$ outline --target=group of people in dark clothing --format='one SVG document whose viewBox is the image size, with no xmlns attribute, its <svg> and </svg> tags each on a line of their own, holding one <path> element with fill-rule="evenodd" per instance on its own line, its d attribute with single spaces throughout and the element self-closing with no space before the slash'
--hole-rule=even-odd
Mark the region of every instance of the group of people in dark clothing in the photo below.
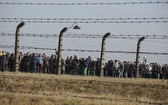
<svg viewBox="0 0 168 105">
<path fill-rule="evenodd" d="M 57 55 L 52 53 L 51 57 L 44 53 L 42 54 L 37 53 L 33 53 L 27 52 L 29 53 L 24 54 L 20 51 L 19 60 L 19 71 L 21 72 L 40 73 L 57 74 Z M 77 75 L 82 75 L 86 76 L 87 75 L 98 76 L 100 73 L 100 58 L 94 59 L 93 59 L 89 56 L 86 58 L 79 58 L 75 55 L 73 56 L 67 57 L 64 59 L 62 59 L 62 71 L 61 69 L 62 74 Z M 137 77 L 137 73 L 135 65 L 135 62 L 124 61 L 122 62 L 118 60 L 110 60 L 106 62 L 105 61 L 104 72 L 104 76 L 120 77 L 127 78 L 132 78 Z M 143 78 L 156 78 L 160 79 L 165 78 L 163 79 L 168 79 L 168 64 L 162 65 L 155 63 L 149 63 L 151 64 L 145 63 L 141 63 L 139 66 L 139 72 L 138 70 L 139 75 Z M 14 60 L 15 58 L 14 53 L 7 52 L 3 51 L 0 51 L 0 69 L 2 72 L 5 71 L 14 71 Z"/>
</svg>

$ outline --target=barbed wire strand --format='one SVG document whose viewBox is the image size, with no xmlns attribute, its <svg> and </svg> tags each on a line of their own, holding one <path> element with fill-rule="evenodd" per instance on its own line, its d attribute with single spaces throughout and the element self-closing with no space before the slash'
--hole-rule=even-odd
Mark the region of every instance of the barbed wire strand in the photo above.
<svg viewBox="0 0 168 105">
<path fill-rule="evenodd" d="M 52 48 L 43 48 L 39 47 L 25 46 L 20 46 L 20 49 L 28 49 L 43 50 L 55 50 L 56 52 L 56 49 Z M 88 50 L 74 49 L 62 49 L 62 51 L 71 51 L 86 52 L 102 52 L 99 50 Z M 103 51 L 106 53 L 119 53 L 132 54 L 136 54 L 136 52 L 132 51 Z M 168 53 L 164 53 L 152 52 L 140 52 L 140 54 L 144 54 L 157 55 L 168 55 Z M 0 48 L 13 48 L 16 46 L 12 45 L 0 45 Z"/>
<path fill-rule="evenodd" d="M 146 39 L 168 39 L 168 35 L 126 35 L 118 34 L 120 35 L 112 34 L 114 35 L 110 35 L 108 38 L 128 39 L 138 39 L 144 36 Z M 103 38 L 103 35 L 97 34 L 64 34 L 63 37 L 68 38 Z M 25 34 L 20 34 L 21 37 L 42 37 L 46 38 L 51 37 L 59 37 L 59 34 L 37 34 L 23 33 Z M 15 36 L 15 33 L 0 33 L 0 36 Z"/>
<path fill-rule="evenodd" d="M 168 19 L 168 17 L 149 17 L 135 18 L 9 18 L 1 17 L 0 19 L 3 20 L 23 20 L 21 21 L 26 20 L 42 20 L 40 21 L 45 20 L 49 20 L 47 21 L 51 20 L 49 21 L 54 20 L 98 20 L 96 21 L 101 20 L 159 20 Z"/>
<path fill-rule="evenodd" d="M 31 2 L 32 3 L 28 2 L 24 3 L 19 2 L 15 3 L 17 2 L 0 2 L 1 5 L 52 5 L 50 6 L 59 5 L 128 5 L 143 4 L 168 4 L 168 2 L 163 2 L 158 1 L 154 2 L 123 2 L 109 3 L 102 3 L 104 2 L 100 3 L 88 3 L 90 2 L 84 3 L 46 3 L 48 2 L 44 3 L 33 3 Z"/>
<path fill-rule="evenodd" d="M 30 23 L 75 23 L 73 22 L 82 23 L 168 23 L 168 21 L 167 20 L 161 21 L 30 21 L 27 20 L 23 22 Z M 1 20 L 0 21 L 1 22 L 8 23 L 6 22 L 11 23 L 13 22 L 18 23 L 23 21 L 8 20 L 3 20 L 5 21 Z"/>
</svg>

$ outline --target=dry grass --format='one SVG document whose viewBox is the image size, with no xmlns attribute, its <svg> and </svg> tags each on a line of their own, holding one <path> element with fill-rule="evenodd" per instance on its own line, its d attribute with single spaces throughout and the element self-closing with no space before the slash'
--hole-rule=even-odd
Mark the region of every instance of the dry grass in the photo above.
<svg viewBox="0 0 168 105">
<path fill-rule="evenodd" d="M 168 104 L 168 80 L 146 79 L 126 79 L 122 78 L 102 77 L 104 78 L 87 76 L 86 77 L 82 76 L 76 76 L 62 75 L 60 76 L 56 75 L 40 74 L 22 73 L 18 73 L 0 72 L 0 105 L 87 105 L 143 105 L 164 105 Z"/>
</svg>

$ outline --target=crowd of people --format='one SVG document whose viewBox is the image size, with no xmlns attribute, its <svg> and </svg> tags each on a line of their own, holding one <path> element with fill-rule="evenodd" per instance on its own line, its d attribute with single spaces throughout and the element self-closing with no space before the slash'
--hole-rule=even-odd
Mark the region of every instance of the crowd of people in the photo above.
<svg viewBox="0 0 168 105">
<path fill-rule="evenodd" d="M 38 73 L 57 74 L 57 55 L 52 53 L 51 57 L 44 53 L 43 54 L 37 53 L 33 53 L 27 52 L 29 53 L 24 53 L 20 52 L 19 57 L 19 71 L 22 72 Z M 93 59 L 89 56 L 86 58 L 79 58 L 75 55 L 73 56 L 67 57 L 64 59 L 62 59 L 62 68 L 61 73 L 63 74 L 76 75 L 83 75 L 85 76 L 89 75 L 94 76 L 99 76 L 100 72 L 100 58 Z M 137 77 L 137 73 L 136 69 L 135 62 L 125 61 L 122 62 L 118 60 L 110 60 L 106 62 L 105 61 L 104 72 L 104 76 L 118 77 L 125 78 L 133 78 Z M 140 77 L 145 78 L 149 78 L 168 79 L 168 64 L 161 65 L 156 63 L 148 63 L 144 62 L 139 65 L 139 69 L 138 73 Z M 11 52 L 0 51 L 0 69 L 2 72 L 5 71 L 15 71 L 14 68 L 15 55 Z"/>
</svg>

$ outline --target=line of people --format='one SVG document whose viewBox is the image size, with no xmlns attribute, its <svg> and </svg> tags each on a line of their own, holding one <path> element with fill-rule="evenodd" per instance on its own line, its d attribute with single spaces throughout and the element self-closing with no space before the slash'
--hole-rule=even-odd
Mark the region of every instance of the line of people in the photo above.
<svg viewBox="0 0 168 105">
<path fill-rule="evenodd" d="M 37 53 L 32 53 L 32 55 L 29 51 L 28 53 L 24 54 L 20 51 L 19 60 L 19 71 L 23 72 L 40 73 L 56 74 L 57 72 L 57 55 L 53 54 L 49 57 L 46 53 L 41 54 Z M 78 58 L 75 54 L 74 56 L 66 57 L 66 59 L 62 59 L 62 71 L 61 69 L 62 74 L 77 75 L 82 75 L 86 76 L 87 75 L 98 76 L 100 73 L 100 60 L 99 58 L 95 59 L 93 59 L 89 56 L 86 58 Z M 122 62 L 118 60 L 110 60 L 105 63 L 104 72 L 104 76 L 120 77 L 129 78 L 133 78 L 137 76 L 137 72 L 135 66 L 135 62 L 124 61 Z M 160 65 L 156 63 L 149 63 L 151 64 L 145 63 L 143 63 L 139 65 L 139 74 L 140 74 L 142 78 L 164 78 L 168 79 L 168 64 L 162 65 Z M 0 51 L 0 69 L 2 72 L 5 71 L 14 71 L 14 60 L 15 58 L 14 53 L 7 52 L 3 51 Z"/>
</svg>

